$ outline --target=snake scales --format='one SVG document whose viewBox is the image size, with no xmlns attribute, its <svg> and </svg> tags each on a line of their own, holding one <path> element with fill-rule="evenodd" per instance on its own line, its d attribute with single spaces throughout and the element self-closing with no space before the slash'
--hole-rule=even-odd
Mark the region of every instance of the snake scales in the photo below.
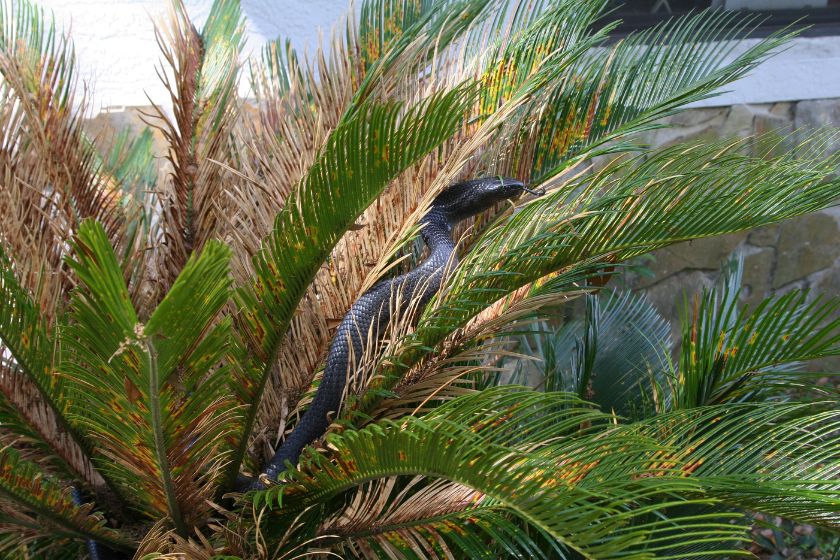
<svg viewBox="0 0 840 560">
<path fill-rule="evenodd" d="M 435 198 L 428 212 L 421 221 L 421 235 L 430 251 L 430 256 L 418 267 L 406 274 L 381 282 L 362 295 L 353 305 L 338 328 L 330 349 L 320 385 L 312 402 L 291 433 L 262 471 L 270 480 L 276 480 L 279 474 L 286 470 L 285 461 L 296 464 L 305 446 L 324 435 L 330 424 L 329 414 L 335 415 L 340 407 L 348 373 L 355 370 L 362 357 L 369 330 L 374 324 L 374 332 L 382 332 L 391 318 L 392 301 L 398 301 L 401 312 L 405 311 L 412 299 L 419 298 L 419 309 L 423 308 L 438 290 L 443 279 L 445 267 L 457 265 L 457 255 L 451 235 L 452 228 L 458 223 L 490 208 L 497 203 L 515 196 L 526 190 L 523 183 L 511 178 L 489 177 L 450 185 Z M 237 485 L 237 491 L 243 492 L 266 489 L 258 475 L 251 479 L 245 479 Z"/>
<path fill-rule="evenodd" d="M 440 288 L 446 268 L 457 264 L 456 246 L 451 237 L 451 230 L 457 224 L 490 208 L 497 203 L 520 194 L 523 190 L 536 194 L 514 178 L 488 177 L 450 185 L 435 198 L 428 212 L 421 221 L 421 235 L 430 251 L 430 256 L 418 267 L 406 274 L 379 283 L 360 297 L 353 305 L 339 326 L 330 348 L 321 383 L 312 402 L 289 436 L 261 472 L 274 481 L 286 468 L 286 461 L 296 464 L 305 446 L 324 435 L 330 424 L 330 416 L 339 410 L 349 370 L 354 371 L 362 358 L 368 331 L 376 320 L 375 332 L 382 332 L 391 318 L 391 300 L 399 302 L 400 312 L 404 312 L 412 300 L 419 297 L 418 308 L 422 309 Z M 91 560 L 109 560 L 120 556 L 104 546 L 89 540 L 88 544 Z M 249 479 L 243 477 L 237 482 L 236 490 L 240 492 L 265 489 L 259 475 Z M 73 495 L 78 506 L 85 501 L 81 492 L 76 491 Z M 395 296 L 400 293 L 404 294 L 400 299 Z"/>
</svg>

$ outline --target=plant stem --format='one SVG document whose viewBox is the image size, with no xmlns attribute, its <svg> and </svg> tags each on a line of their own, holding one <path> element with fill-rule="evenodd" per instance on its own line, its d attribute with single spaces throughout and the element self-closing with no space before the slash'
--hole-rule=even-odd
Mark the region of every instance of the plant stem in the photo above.
<svg viewBox="0 0 840 560">
<path fill-rule="evenodd" d="M 169 510 L 176 531 L 179 536 L 185 539 L 187 538 L 187 531 L 182 518 L 175 494 L 165 446 L 159 398 L 160 386 L 157 364 L 157 353 L 150 338 L 143 343 L 149 358 L 150 376 L 149 388 L 150 394 L 150 404 L 152 419 L 152 428 L 154 440 L 155 452 L 158 459 L 161 479 Z"/>
</svg>

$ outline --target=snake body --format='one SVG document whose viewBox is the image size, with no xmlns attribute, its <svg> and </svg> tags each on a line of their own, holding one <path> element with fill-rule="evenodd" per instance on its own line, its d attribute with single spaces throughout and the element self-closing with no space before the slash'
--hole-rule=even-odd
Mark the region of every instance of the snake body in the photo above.
<svg viewBox="0 0 840 560">
<path fill-rule="evenodd" d="M 125 556 L 108 547 L 91 539 L 86 539 L 86 547 L 88 551 L 89 560 L 122 560 Z M 76 506 L 81 506 L 88 502 L 82 490 L 77 487 L 72 487 L 70 493 Z"/>
<path fill-rule="evenodd" d="M 362 358 L 370 328 L 375 323 L 373 333 L 382 332 L 389 321 L 395 305 L 404 313 L 412 299 L 419 298 L 419 309 L 423 308 L 439 289 L 446 269 L 457 264 L 457 255 L 451 235 L 452 228 L 458 223 L 490 208 L 497 203 L 520 194 L 525 189 L 523 183 L 511 178 L 489 177 L 450 185 L 435 198 L 428 212 L 421 221 L 421 235 L 430 251 L 430 256 L 418 267 L 406 274 L 379 283 L 365 293 L 354 303 L 338 328 L 330 348 L 321 382 L 312 402 L 291 433 L 261 472 L 274 481 L 286 468 L 286 461 L 296 464 L 305 446 L 323 436 L 340 407 L 348 373 L 355 370 Z M 241 492 L 266 489 L 258 475 L 251 479 L 244 479 L 236 488 Z"/>
<path fill-rule="evenodd" d="M 286 468 L 286 461 L 296 464 L 305 446 L 323 436 L 340 407 L 348 373 L 354 371 L 362 358 L 370 328 L 376 322 L 374 333 L 383 331 L 391 318 L 392 306 L 396 303 L 403 313 L 413 299 L 419 298 L 419 309 L 424 308 L 438 290 L 443 280 L 445 270 L 457 264 L 456 246 L 451 237 L 451 230 L 457 224 L 490 208 L 497 203 L 515 196 L 526 190 L 522 182 L 509 178 L 491 177 L 453 184 L 442 191 L 434 200 L 429 211 L 421 221 L 421 235 L 430 251 L 430 256 L 418 267 L 406 274 L 379 283 L 360 297 L 353 305 L 338 328 L 330 348 L 321 383 L 312 402 L 289 436 L 261 472 L 274 481 Z M 104 545 L 88 539 L 87 544 L 91 560 L 115 560 L 123 556 Z M 236 484 L 236 491 L 265 490 L 259 476 L 250 479 L 244 478 Z M 76 505 L 82 505 L 86 500 L 80 490 L 74 488 L 73 497 Z"/>
</svg>

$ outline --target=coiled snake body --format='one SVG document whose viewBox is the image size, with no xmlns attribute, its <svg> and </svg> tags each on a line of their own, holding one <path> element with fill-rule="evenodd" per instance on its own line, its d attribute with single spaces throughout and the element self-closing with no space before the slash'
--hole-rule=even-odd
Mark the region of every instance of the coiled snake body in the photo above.
<svg viewBox="0 0 840 560">
<path fill-rule="evenodd" d="M 421 265 L 409 273 L 379 283 L 360 297 L 353 305 L 338 328 L 330 348 L 321 383 L 312 402 L 289 436 L 268 463 L 262 473 L 274 481 L 286 468 L 285 461 L 296 464 L 305 446 L 324 435 L 330 424 L 330 415 L 334 416 L 340 407 L 348 372 L 353 371 L 361 360 L 370 327 L 377 321 L 373 333 L 382 332 L 390 319 L 393 302 L 399 302 L 400 311 L 405 311 L 412 299 L 419 298 L 419 309 L 423 308 L 439 289 L 447 266 L 452 267 L 457 263 L 457 254 L 450 234 L 454 225 L 526 190 L 521 182 L 509 178 L 490 177 L 454 184 L 446 188 L 434 200 L 429 211 L 421 221 L 421 236 L 432 253 Z M 237 491 L 264 490 L 264 486 L 257 476 L 237 484 Z"/>
</svg>

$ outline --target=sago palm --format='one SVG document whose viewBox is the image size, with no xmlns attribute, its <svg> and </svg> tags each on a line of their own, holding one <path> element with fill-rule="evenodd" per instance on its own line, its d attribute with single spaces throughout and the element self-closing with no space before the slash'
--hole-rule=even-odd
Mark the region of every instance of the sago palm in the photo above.
<svg viewBox="0 0 840 560">
<path fill-rule="evenodd" d="M 638 387 L 604 404 L 589 382 L 598 353 L 592 321 L 575 357 L 574 382 L 550 391 L 498 384 L 497 372 L 521 333 L 563 303 L 597 289 L 621 262 L 674 243 L 756 227 L 827 207 L 840 197 L 835 163 L 817 159 L 832 133 L 816 133 L 794 151 L 772 138 L 651 150 L 641 143 L 657 122 L 748 73 L 790 37 L 778 34 L 734 53 L 730 38 L 743 32 L 720 13 L 700 13 L 609 45 L 606 0 L 512 3 L 471 0 L 366 1 L 333 31 L 329 49 L 304 60 L 282 41 L 270 43 L 249 67 L 258 118 L 239 96 L 245 26 L 237 1 L 217 0 L 200 32 L 175 0 L 156 25 L 172 107 L 145 116 L 168 142 L 167 162 L 159 176 L 148 131 L 137 138 L 90 136 L 71 43 L 26 0 L 8 0 L 0 13 L 0 151 L 3 179 L 0 195 L 0 386 L 2 555 L 46 560 L 110 554 L 146 558 L 291 558 L 305 556 L 418 558 L 527 557 L 648 558 L 735 554 L 754 510 L 837 530 L 840 459 L 831 399 L 795 404 L 765 398 L 782 384 L 809 385 L 782 365 L 838 353 L 827 308 L 804 308 L 791 296 L 742 316 L 706 295 L 678 365 L 650 353 Z M 335 327 L 355 300 L 379 281 L 412 269 L 425 258 L 418 225 L 437 194 L 454 182 L 494 176 L 513 177 L 547 194 L 498 205 L 454 230 L 461 257 L 430 304 L 395 316 L 382 333 L 370 332 L 329 430 L 268 490 L 237 495 L 236 478 L 258 473 L 312 402 Z M 640 368 L 614 368 L 624 382 Z M 587 161 L 611 162 L 594 173 Z"/>
</svg>

